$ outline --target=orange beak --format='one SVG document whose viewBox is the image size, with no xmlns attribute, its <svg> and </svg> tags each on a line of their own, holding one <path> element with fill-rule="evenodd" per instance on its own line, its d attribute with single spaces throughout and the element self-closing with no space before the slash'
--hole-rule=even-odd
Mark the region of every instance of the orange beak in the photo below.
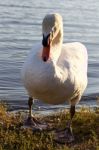
<svg viewBox="0 0 99 150">
<path fill-rule="evenodd" d="M 49 58 L 50 50 L 50 46 L 46 46 L 48 47 L 43 47 L 42 56 L 43 61 L 45 61 L 46 62 Z"/>
</svg>

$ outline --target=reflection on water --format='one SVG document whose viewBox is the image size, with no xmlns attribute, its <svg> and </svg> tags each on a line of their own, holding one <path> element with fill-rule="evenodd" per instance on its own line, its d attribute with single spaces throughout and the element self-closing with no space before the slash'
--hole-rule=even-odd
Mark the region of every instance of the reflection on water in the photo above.
<svg viewBox="0 0 99 150">
<path fill-rule="evenodd" d="M 55 0 L 49 1 L 42 1 L 38 0 L 34 1 L 30 0 L 31 1 L 23 0 L 25 1 L 16 0 L 18 1 L 10 0 L 0 0 L 0 99 L 5 99 L 9 102 L 13 102 L 16 106 L 20 104 L 21 106 L 21 102 L 25 104 L 24 102 L 27 98 L 27 94 L 21 82 L 20 73 L 21 68 L 24 61 L 33 44 L 38 41 L 42 39 L 41 26 L 42 20 L 46 13 L 59 12 L 63 16 L 64 26 L 64 42 L 78 41 L 84 43 L 88 49 L 89 59 L 89 66 L 88 71 L 89 83 L 85 95 L 95 94 L 99 92 L 98 85 L 99 87 L 99 29 L 99 0 L 88 0 L 84 1 L 78 0 L 73 1 L 67 0 L 68 1 L 63 0 L 62 3 L 60 0 L 54 1 Z M 93 105 L 92 101 L 90 101 L 91 105 Z"/>
</svg>

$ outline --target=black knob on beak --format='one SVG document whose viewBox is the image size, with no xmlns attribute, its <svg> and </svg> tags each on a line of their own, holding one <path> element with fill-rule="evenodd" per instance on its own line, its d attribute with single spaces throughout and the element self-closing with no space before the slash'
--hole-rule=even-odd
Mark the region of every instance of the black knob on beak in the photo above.
<svg viewBox="0 0 99 150">
<path fill-rule="evenodd" d="M 44 33 L 43 36 L 42 44 L 44 47 L 48 47 L 49 46 L 48 39 L 50 35 L 49 33 L 45 38 Z"/>
</svg>

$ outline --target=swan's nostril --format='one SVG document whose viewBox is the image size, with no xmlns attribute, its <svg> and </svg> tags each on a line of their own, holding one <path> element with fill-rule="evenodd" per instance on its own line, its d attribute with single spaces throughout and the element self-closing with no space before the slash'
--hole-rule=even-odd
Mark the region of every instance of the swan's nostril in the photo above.
<svg viewBox="0 0 99 150">
<path fill-rule="evenodd" d="M 47 58 L 45 57 L 43 57 L 43 61 L 46 62 L 47 60 Z"/>
</svg>

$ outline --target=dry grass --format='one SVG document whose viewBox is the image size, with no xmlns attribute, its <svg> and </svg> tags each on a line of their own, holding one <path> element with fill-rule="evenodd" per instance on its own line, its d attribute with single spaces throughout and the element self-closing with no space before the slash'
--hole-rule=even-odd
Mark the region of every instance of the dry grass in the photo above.
<svg viewBox="0 0 99 150">
<path fill-rule="evenodd" d="M 9 113 L 11 114 L 8 113 L 6 108 L 5 105 L 1 104 L 0 105 L 0 150 L 99 150 L 99 109 L 98 109 L 94 112 L 89 109 L 83 109 L 83 108 L 78 112 L 76 114 L 73 120 L 73 130 L 75 137 L 75 141 L 74 143 L 62 145 L 63 144 L 58 144 L 53 140 L 54 136 L 53 131 L 51 132 L 45 131 L 41 132 L 37 132 L 33 133 L 31 129 L 23 129 L 21 128 L 23 120 L 23 115 L 20 113 L 15 114 Z M 68 120 L 69 116 L 69 113 L 66 111 L 59 113 L 56 115 L 44 117 L 42 119 L 49 123 L 53 124 L 53 127 L 56 128 L 64 128 L 67 120 Z"/>
</svg>

